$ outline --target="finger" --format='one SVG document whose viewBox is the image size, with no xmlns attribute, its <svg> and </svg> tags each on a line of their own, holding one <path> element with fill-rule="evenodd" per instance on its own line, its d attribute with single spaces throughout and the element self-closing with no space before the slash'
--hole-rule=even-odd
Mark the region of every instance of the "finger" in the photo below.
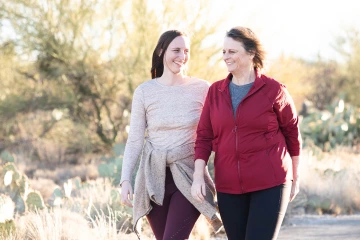
<svg viewBox="0 0 360 240">
<path fill-rule="evenodd" d="M 294 198 L 294 194 L 293 191 L 290 195 L 290 203 Z"/>
<path fill-rule="evenodd" d="M 200 199 L 202 202 L 204 199 L 204 198 L 200 190 L 198 193 L 199 200 Z"/>
<path fill-rule="evenodd" d="M 199 190 L 194 190 L 194 194 L 193 195 L 194 199 L 195 199 L 199 202 L 201 202 L 201 193 L 200 195 Z"/>
<path fill-rule="evenodd" d="M 131 202 L 127 201 L 123 204 L 129 207 L 133 207 Z"/>
<path fill-rule="evenodd" d="M 132 200 L 133 200 L 133 192 L 131 188 L 129 191 L 129 199 Z"/>
<path fill-rule="evenodd" d="M 131 201 L 130 201 L 126 198 L 127 199 L 123 199 L 121 202 L 122 204 L 127 206 L 132 207 L 132 205 Z"/>
<path fill-rule="evenodd" d="M 127 206 L 132 208 L 133 207 L 132 202 L 128 201 L 127 204 Z"/>
<path fill-rule="evenodd" d="M 205 184 L 202 184 L 201 189 L 202 195 L 205 196 L 206 196 L 206 188 Z"/>
</svg>

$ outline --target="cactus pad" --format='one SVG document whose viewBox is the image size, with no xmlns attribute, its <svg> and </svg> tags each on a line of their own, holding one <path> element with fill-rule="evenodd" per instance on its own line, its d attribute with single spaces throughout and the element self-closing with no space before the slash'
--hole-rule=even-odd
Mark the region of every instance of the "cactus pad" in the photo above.
<svg viewBox="0 0 360 240">
<path fill-rule="evenodd" d="M 1 152 L 0 157 L 1 160 L 6 163 L 7 162 L 14 162 L 15 159 L 13 155 L 7 151 L 5 151 L 5 150 Z"/>
<path fill-rule="evenodd" d="M 43 199 L 39 192 L 35 191 L 32 191 L 27 195 L 26 204 L 30 212 L 31 211 L 35 211 L 39 209 L 43 209 L 45 207 Z"/>
</svg>

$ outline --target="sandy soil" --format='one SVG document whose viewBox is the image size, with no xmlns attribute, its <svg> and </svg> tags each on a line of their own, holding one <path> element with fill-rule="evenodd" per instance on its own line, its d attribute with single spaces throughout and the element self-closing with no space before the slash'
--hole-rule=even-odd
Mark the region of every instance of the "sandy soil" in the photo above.
<svg viewBox="0 0 360 240">
<path fill-rule="evenodd" d="M 358 215 L 334 216 L 326 215 L 320 216 L 316 215 L 311 215 L 295 216 L 288 219 L 287 224 L 282 227 L 279 235 L 278 240 L 335 240 L 360 240 L 360 214 Z"/>
</svg>

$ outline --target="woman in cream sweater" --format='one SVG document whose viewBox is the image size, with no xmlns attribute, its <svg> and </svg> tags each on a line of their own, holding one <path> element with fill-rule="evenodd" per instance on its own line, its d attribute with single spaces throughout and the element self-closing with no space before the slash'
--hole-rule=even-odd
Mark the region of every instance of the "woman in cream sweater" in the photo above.
<svg viewBox="0 0 360 240">
<path fill-rule="evenodd" d="M 207 173 L 206 180 L 208 194 L 205 202 L 199 203 L 190 194 L 194 165 L 194 146 L 196 135 L 196 129 L 204 103 L 205 98 L 210 84 L 203 80 L 185 75 L 185 71 L 190 57 L 190 45 L 188 37 L 182 32 L 175 30 L 171 30 L 162 34 L 153 53 L 151 73 L 152 79 L 143 83 L 136 88 L 133 97 L 129 135 L 127 141 L 124 155 L 121 179 L 121 200 L 123 204 L 133 208 L 134 231 L 140 236 L 136 228 L 136 223 L 141 217 L 146 216 L 157 240 L 170 239 L 179 239 L 183 240 L 188 238 L 195 223 L 201 212 L 211 223 L 217 231 L 222 224 L 216 216 L 216 210 L 214 200 L 214 185 Z M 137 162 L 140 157 L 140 165 L 136 177 L 133 201 L 133 190 L 131 184 L 131 178 Z"/>
</svg>

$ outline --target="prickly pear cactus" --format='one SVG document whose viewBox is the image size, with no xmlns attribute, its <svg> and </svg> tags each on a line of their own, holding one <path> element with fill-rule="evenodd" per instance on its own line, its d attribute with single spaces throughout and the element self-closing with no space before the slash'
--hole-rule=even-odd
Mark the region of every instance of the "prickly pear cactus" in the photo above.
<svg viewBox="0 0 360 240">
<path fill-rule="evenodd" d="M 27 209 L 26 203 L 25 202 L 23 198 L 24 197 L 19 196 L 21 197 L 17 197 L 15 200 L 15 211 L 20 214 L 24 213 Z"/>
<path fill-rule="evenodd" d="M 10 153 L 9 152 L 4 150 L 4 151 L 1 152 L 0 156 L 0 160 L 5 163 L 8 162 L 13 162 L 15 161 L 15 157 Z"/>
<path fill-rule="evenodd" d="M 12 173 L 12 182 L 18 181 L 20 177 L 20 173 L 18 171 L 16 167 L 13 163 L 9 162 L 8 162 L 2 166 L 2 170 L 1 175 L 2 179 L 0 180 L 5 181 L 4 177 L 6 176 L 9 176 L 9 174 L 7 175 L 7 173 L 11 171 Z"/>
<path fill-rule="evenodd" d="M 15 208 L 14 203 L 9 196 L 8 196 L 4 194 L 0 194 L 0 223 L 3 223 L 8 220 L 12 220 L 14 215 L 14 210 Z"/>
<path fill-rule="evenodd" d="M 26 196 L 28 191 L 29 191 L 29 186 L 28 179 L 26 175 L 22 175 L 18 180 L 17 182 L 16 180 L 16 184 L 18 188 L 18 190 L 21 196 Z"/>
<path fill-rule="evenodd" d="M 29 211 L 37 211 L 39 209 L 43 209 L 45 206 L 43 199 L 39 192 L 35 191 L 32 191 L 27 195 L 26 204 L 28 208 Z"/>
<path fill-rule="evenodd" d="M 71 179 L 68 179 L 68 181 L 64 183 L 64 188 L 65 196 L 68 198 L 72 197 L 71 196 L 72 189 L 73 187 Z"/>
<path fill-rule="evenodd" d="M 100 175 L 100 176 L 104 177 L 108 177 L 108 178 L 112 177 L 114 172 L 114 168 L 112 164 L 108 164 L 104 163 L 98 166 L 98 171 Z"/>
<path fill-rule="evenodd" d="M 49 200 L 48 199 L 48 203 L 51 205 L 49 206 L 57 207 L 61 206 L 63 202 L 62 200 L 64 196 L 60 188 L 58 187 L 54 189 L 54 191 L 51 196 Z"/>
<path fill-rule="evenodd" d="M 58 188 L 55 188 L 53 193 L 52 196 L 62 198 L 63 196 L 63 194 L 60 188 L 56 187 Z"/>
<path fill-rule="evenodd" d="M 2 184 L 6 187 L 4 189 L 6 193 L 12 200 L 15 204 L 15 211 L 21 214 L 25 212 L 27 208 L 24 199 L 29 191 L 29 187 L 28 180 L 26 176 L 19 173 L 14 163 L 8 162 L 1 167 L 0 174 L 0 188 Z"/>
<path fill-rule="evenodd" d="M 81 189 L 82 186 L 82 182 L 80 177 L 75 177 L 71 179 L 72 183 L 72 185 L 76 187 L 76 189 Z"/>
<path fill-rule="evenodd" d="M 115 144 L 113 148 L 113 152 L 116 157 L 122 157 L 124 153 L 125 149 L 125 144 L 123 143 L 119 143 Z"/>
</svg>

